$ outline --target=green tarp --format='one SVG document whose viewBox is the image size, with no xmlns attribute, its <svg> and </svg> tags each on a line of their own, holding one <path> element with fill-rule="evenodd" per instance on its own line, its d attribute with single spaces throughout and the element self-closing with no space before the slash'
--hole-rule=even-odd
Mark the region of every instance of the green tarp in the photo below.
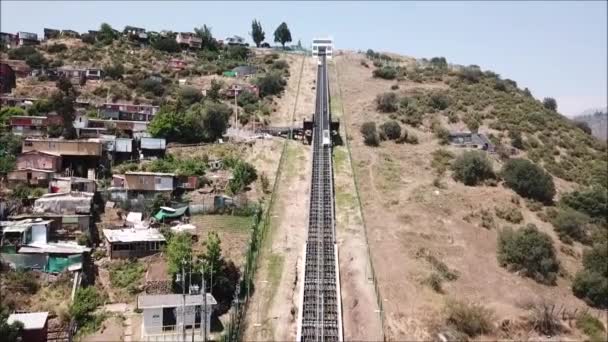
<svg viewBox="0 0 608 342">
<path fill-rule="evenodd" d="M 225 71 L 224 73 L 223 71 L 223 76 L 230 77 L 236 77 L 236 72 L 232 71 Z"/>
<path fill-rule="evenodd" d="M 174 212 L 168 211 L 165 210 L 161 208 L 154 216 L 155 220 L 162 221 L 168 218 L 176 218 L 180 217 L 184 215 L 188 209 L 188 205 L 184 207 L 178 208 L 173 209 L 175 210 Z"/>
</svg>

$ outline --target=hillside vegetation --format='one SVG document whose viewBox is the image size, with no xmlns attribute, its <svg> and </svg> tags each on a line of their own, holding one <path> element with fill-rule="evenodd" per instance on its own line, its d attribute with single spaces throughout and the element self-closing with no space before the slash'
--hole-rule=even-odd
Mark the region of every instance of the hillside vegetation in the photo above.
<svg viewBox="0 0 608 342">
<path fill-rule="evenodd" d="M 588 333 L 567 328 L 572 325 L 564 311 L 606 309 L 606 303 L 599 297 L 608 297 L 608 267 L 598 267 L 600 260 L 607 263 L 608 227 L 605 218 L 608 214 L 608 154 L 606 142 L 596 139 L 586 127 L 559 114 L 558 104 L 553 98 L 535 99 L 529 89 L 520 89 L 516 82 L 476 66 L 449 65 L 445 58 L 418 59 L 370 51 L 365 54 L 345 53 L 335 59 L 333 76 L 340 87 L 332 90 L 332 100 L 343 104 L 354 169 L 357 174 L 371 253 L 386 320 L 385 333 L 388 339 L 433 339 L 438 332 L 449 338 L 522 339 L 551 334 L 579 338 Z M 480 310 L 492 312 L 484 321 L 484 330 L 462 328 L 479 322 L 457 322 L 450 311 L 452 298 L 483 304 Z M 487 151 L 476 151 L 451 144 L 452 134 L 459 132 L 481 133 L 494 146 Z M 422 250 L 460 276 L 445 283 L 420 257 Z M 552 304 L 566 307 L 560 318 L 543 314 Z M 476 319 L 470 311 L 477 307 L 463 305 L 461 319 Z M 399 261 L 387 265 L 386 259 Z"/>
</svg>

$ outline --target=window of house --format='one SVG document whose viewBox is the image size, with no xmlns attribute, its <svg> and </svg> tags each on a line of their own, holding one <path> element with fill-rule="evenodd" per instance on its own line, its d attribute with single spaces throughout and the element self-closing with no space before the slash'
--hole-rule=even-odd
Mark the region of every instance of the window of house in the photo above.
<svg viewBox="0 0 608 342">
<path fill-rule="evenodd" d="M 161 184 L 161 179 L 162 181 L 161 177 L 156 177 L 155 179 L 155 183 L 157 184 Z"/>
<path fill-rule="evenodd" d="M 33 146 L 33 143 L 31 141 L 27 141 L 23 144 L 26 146 L 30 146 L 29 147 Z"/>
</svg>

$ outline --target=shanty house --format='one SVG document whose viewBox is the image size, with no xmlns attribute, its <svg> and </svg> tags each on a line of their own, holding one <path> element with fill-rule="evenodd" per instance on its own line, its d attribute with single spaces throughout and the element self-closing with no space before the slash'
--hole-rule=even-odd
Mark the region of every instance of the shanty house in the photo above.
<svg viewBox="0 0 608 342">
<path fill-rule="evenodd" d="M 50 170 L 44 170 L 32 168 L 22 168 L 8 172 L 7 177 L 9 181 L 10 186 L 12 187 L 18 184 L 26 184 L 30 186 L 37 187 L 47 187 L 55 172 Z"/>
<path fill-rule="evenodd" d="M 23 325 L 23 329 L 19 333 L 20 341 L 37 342 L 47 342 L 48 326 L 48 312 L 31 312 L 29 313 L 16 313 L 9 315 L 6 323 L 10 325 L 15 322 L 19 322 Z"/>
<path fill-rule="evenodd" d="M 68 30 L 62 30 L 61 32 L 61 36 L 64 37 L 75 38 L 79 38 L 80 36 L 81 35 L 77 32 L 76 31 L 67 29 Z"/>
<path fill-rule="evenodd" d="M 9 246 L 13 246 L 17 249 L 22 246 L 34 243 L 42 244 L 46 244 L 48 240 L 48 233 L 51 222 L 50 220 L 35 219 L 26 219 L 18 221 L 0 221 L 0 231 L 1 235 L 0 246 L 4 247 Z"/>
<path fill-rule="evenodd" d="M 176 35 L 176 42 L 181 45 L 188 48 L 196 49 L 200 49 L 202 44 L 202 39 L 195 34 L 194 33 L 186 32 L 181 32 Z"/>
<path fill-rule="evenodd" d="M 93 141 L 75 140 L 49 139 L 27 139 L 23 141 L 22 150 L 23 152 L 34 151 L 38 151 L 63 156 L 89 156 L 100 157 L 102 153 L 102 147 L 101 143 Z"/>
<path fill-rule="evenodd" d="M 3 63 L 9 65 L 12 69 L 14 72 L 16 77 L 26 77 L 30 75 L 31 69 L 30 67 L 25 61 L 21 60 L 3 60 Z"/>
<path fill-rule="evenodd" d="M 26 46 L 37 45 L 40 43 L 38 39 L 38 37 L 36 33 L 23 32 L 18 32 L 17 35 L 18 41 L 18 45 L 21 46 Z"/>
<path fill-rule="evenodd" d="M 90 68 L 85 70 L 85 78 L 88 80 L 101 80 L 103 77 L 103 72 L 101 69 L 95 68 Z"/>
<path fill-rule="evenodd" d="M 15 72 L 11 66 L 5 63 L 0 63 L 0 93 L 11 93 L 12 89 L 16 87 L 16 76 Z"/>
<path fill-rule="evenodd" d="M 46 116 L 11 116 L 10 119 L 10 124 L 12 133 L 16 135 L 25 136 L 43 136 L 46 132 Z"/>
<path fill-rule="evenodd" d="M 125 182 L 125 187 L 128 191 L 143 192 L 170 192 L 174 191 L 176 187 L 175 174 L 169 173 L 139 172 L 128 172 L 124 174 Z"/>
<path fill-rule="evenodd" d="M 235 35 L 231 37 L 227 37 L 224 41 L 227 45 L 236 45 L 245 46 L 246 44 L 245 40 L 244 38 L 237 35 Z"/>
<path fill-rule="evenodd" d="M 51 193 L 67 193 L 72 191 L 79 192 L 85 192 L 94 193 L 96 190 L 96 184 L 95 180 L 85 178 L 75 177 L 64 177 L 56 176 L 51 179 L 50 185 Z"/>
<path fill-rule="evenodd" d="M 11 48 L 17 46 L 18 42 L 17 35 L 11 33 L 1 32 L 0 33 L 0 42 L 3 46 L 7 48 Z"/>
<path fill-rule="evenodd" d="M 151 295 L 143 294 L 138 296 L 137 308 L 143 311 L 142 334 L 144 339 L 159 337 L 165 341 L 164 337 L 168 337 L 168 341 L 173 337 L 179 339 L 183 329 L 200 329 L 201 325 L 201 317 L 204 317 L 206 334 L 209 334 L 211 315 L 217 302 L 210 292 L 204 294 L 189 294 L 184 296 L 180 294 L 169 294 Z M 197 330 L 196 335 L 201 334 Z"/>
<path fill-rule="evenodd" d="M 166 242 L 164 236 L 156 229 L 151 228 L 141 229 L 128 228 L 126 229 L 103 229 L 103 233 L 107 244 L 107 252 L 111 259 L 129 258 L 136 257 L 142 257 L 154 254 L 161 251 Z"/>
<path fill-rule="evenodd" d="M 77 85 L 84 85 L 86 82 L 86 69 L 81 69 L 69 67 L 62 67 L 57 70 L 57 72 L 60 77 L 64 77 L 68 79 L 72 84 Z"/>
<path fill-rule="evenodd" d="M 156 156 L 157 157 L 165 155 L 166 145 L 166 140 L 163 138 L 140 137 L 139 147 L 141 155 L 140 158 L 144 158 L 152 156 Z"/>
<path fill-rule="evenodd" d="M 79 235 L 84 234 L 91 234 L 90 229 L 91 219 L 90 215 L 68 214 L 42 213 L 26 213 L 8 217 L 10 221 L 19 221 L 27 219 L 33 220 L 38 219 L 47 220 L 51 222 L 48 235 L 50 241 L 76 241 Z"/>
<path fill-rule="evenodd" d="M 156 113 L 160 110 L 159 106 L 141 104 L 135 105 L 136 104 L 117 103 L 106 103 L 102 105 L 100 113 L 102 118 L 107 119 L 134 121 L 143 121 L 147 122 L 151 121 Z"/>
<path fill-rule="evenodd" d="M 33 212 L 36 213 L 72 214 L 84 214 L 89 215 L 92 211 L 93 198 L 94 194 L 85 192 L 70 192 L 68 193 L 60 193 L 46 194 L 34 201 Z"/>
<path fill-rule="evenodd" d="M 170 68 L 175 71 L 179 71 L 184 70 L 187 66 L 187 62 L 186 62 L 183 60 L 175 58 L 172 58 L 168 63 L 169 68 Z"/>
<path fill-rule="evenodd" d="M 236 77 L 244 77 L 253 75 L 257 72 L 257 68 L 254 66 L 246 65 L 242 65 L 244 66 L 238 66 L 232 69 L 232 70 L 235 74 Z"/>
<path fill-rule="evenodd" d="M 46 170 L 58 172 L 61 170 L 61 156 L 57 154 L 53 153 L 44 152 L 33 150 L 29 150 L 31 151 L 24 152 L 17 156 L 16 165 L 17 169 L 23 169 L 30 168 L 42 170 Z"/>
<path fill-rule="evenodd" d="M 256 95 L 257 96 L 259 96 L 259 89 L 258 87 L 254 85 L 244 84 L 233 84 L 227 88 L 224 92 L 224 96 L 231 98 L 238 96 L 243 92 L 249 92 Z"/>
<path fill-rule="evenodd" d="M 44 39 L 46 40 L 58 38 L 60 36 L 61 32 L 60 30 L 54 29 L 44 28 Z"/>
<path fill-rule="evenodd" d="M 455 145 L 461 147 L 468 147 L 473 148 L 480 149 L 492 152 L 494 151 L 494 145 L 490 141 L 485 135 L 476 133 L 468 132 L 464 132 L 460 133 L 450 133 L 449 138 L 450 144 Z"/>
</svg>

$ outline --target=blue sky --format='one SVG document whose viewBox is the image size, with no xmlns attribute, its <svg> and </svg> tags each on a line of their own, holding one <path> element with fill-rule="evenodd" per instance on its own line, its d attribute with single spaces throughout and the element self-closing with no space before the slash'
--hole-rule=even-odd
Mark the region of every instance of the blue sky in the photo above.
<svg viewBox="0 0 608 342">
<path fill-rule="evenodd" d="M 529 88 L 537 98 L 549 96 L 557 99 L 560 111 L 567 115 L 576 114 L 588 108 L 605 107 L 607 102 L 607 1 L 553 2 L 289 2 L 176 2 L 154 1 L 121 2 L 101 1 L 33 2 L 1 0 L 0 5 L 1 13 L 0 29 L 7 33 L 21 30 L 41 33 L 44 27 L 73 29 L 79 31 L 97 28 L 102 21 L 122 30 L 125 25 L 141 26 L 151 30 L 169 29 L 175 31 L 187 31 L 204 24 L 211 26 L 214 34 L 220 38 L 233 34 L 248 36 L 252 18 L 260 19 L 269 41 L 275 28 L 284 20 L 289 25 L 295 43 L 299 39 L 307 46 L 313 36 L 333 35 L 337 48 L 388 51 L 419 57 L 445 56 L 449 62 L 461 64 L 475 64 L 517 81 L 520 86 Z"/>
</svg>

